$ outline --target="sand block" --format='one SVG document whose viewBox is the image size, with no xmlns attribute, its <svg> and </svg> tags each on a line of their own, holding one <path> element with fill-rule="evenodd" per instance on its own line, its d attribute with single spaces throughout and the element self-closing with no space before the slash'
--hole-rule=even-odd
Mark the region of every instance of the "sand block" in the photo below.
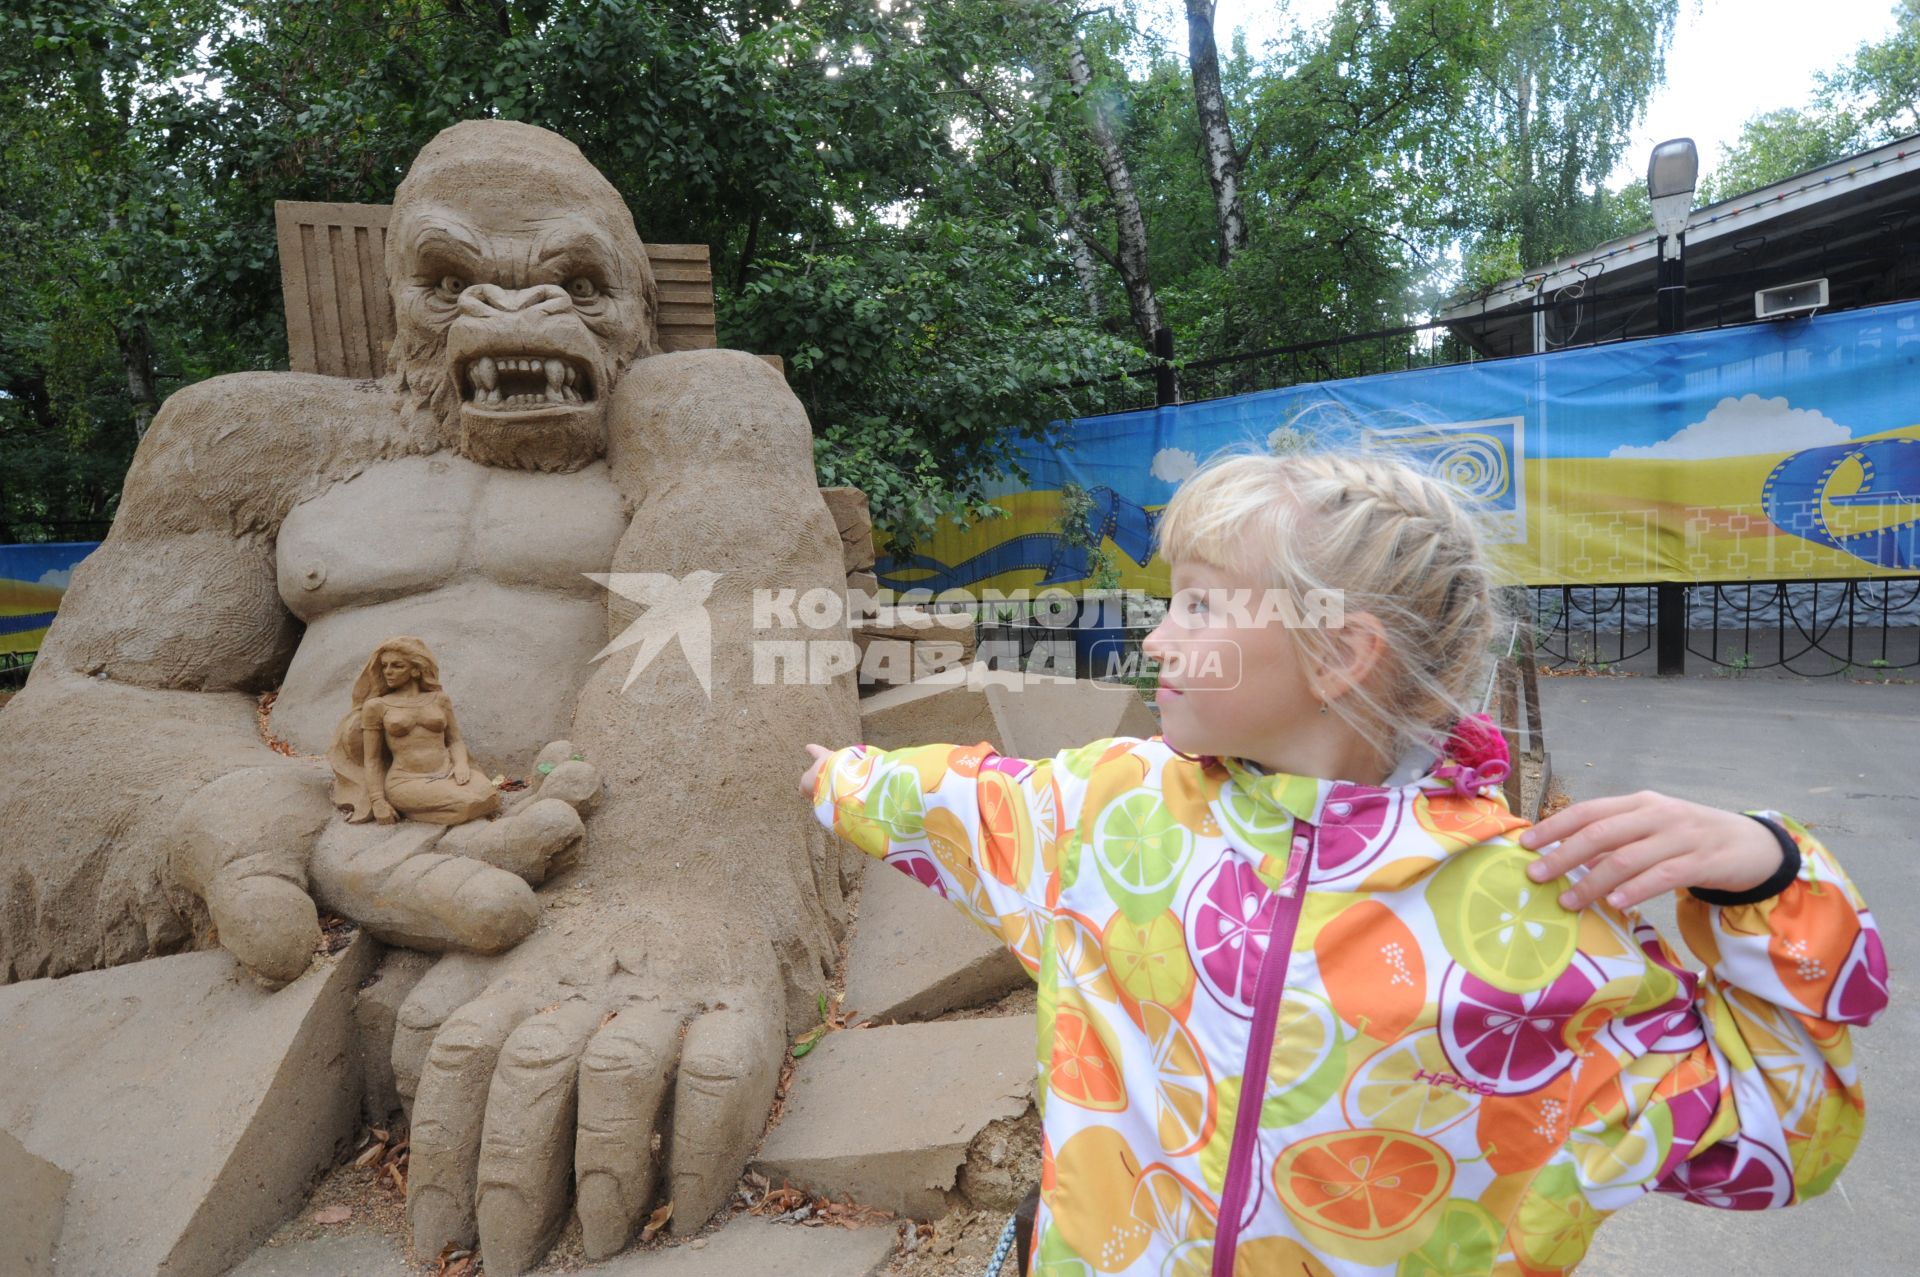
<svg viewBox="0 0 1920 1277">
<path fill-rule="evenodd" d="M 853 487 L 820 488 L 821 494 L 836 525 L 843 545 L 845 570 L 850 573 L 866 571 L 875 565 L 875 549 L 868 499 L 864 492 Z"/>
<path fill-rule="evenodd" d="M 277 993 L 266 993 L 224 950 L 192 953 L 0 989 L 0 1127 L 35 1161 L 0 1154 L 0 1201 L 51 1190 L 33 1162 L 45 1162 L 71 1178 L 53 1257 L 58 1272 L 215 1277 L 243 1258 L 302 1202 L 359 1124 L 362 1080 L 353 1011 L 357 986 L 369 971 L 376 946 L 363 935 Z"/>
<path fill-rule="evenodd" d="M 956 1191 L 974 1141 L 1025 1116 L 1035 1099 L 1035 1022 L 1033 1016 L 1023 1015 L 847 1030 L 830 1034 L 796 1067 L 783 1118 L 770 1134 L 752 1167 L 770 1180 L 924 1220 L 962 1203 Z"/>
<path fill-rule="evenodd" d="M 844 1006 L 849 1013 L 878 1021 L 927 1020 L 951 1010 L 972 1008 L 997 999 L 1029 982 L 1025 970 L 1004 945 L 979 928 L 951 904 L 909 876 L 879 862 L 868 863 L 858 925 L 849 950 Z"/>
<path fill-rule="evenodd" d="M 988 740 L 1003 754 L 1031 759 L 1048 758 L 1063 750 L 1110 737 L 1152 737 L 1160 730 L 1154 714 L 1129 685 L 989 669 L 978 661 L 875 693 L 861 701 L 862 738 L 867 744 L 888 749 L 928 743 L 972 744 Z"/>
</svg>

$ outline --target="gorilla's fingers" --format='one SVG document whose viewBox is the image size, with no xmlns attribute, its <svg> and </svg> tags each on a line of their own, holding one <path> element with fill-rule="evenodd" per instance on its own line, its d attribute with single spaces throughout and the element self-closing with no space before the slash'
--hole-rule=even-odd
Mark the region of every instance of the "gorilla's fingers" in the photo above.
<svg viewBox="0 0 1920 1277">
<path fill-rule="evenodd" d="M 579 840 L 584 830 L 582 819 L 573 806 L 557 799 L 541 798 L 505 817 L 489 821 L 475 821 L 450 829 L 438 844 L 441 851 L 477 860 L 511 873 L 536 886 L 545 880 L 561 852 Z"/>
<path fill-rule="evenodd" d="M 784 1044 L 784 1016 L 775 996 L 763 995 L 730 1001 L 695 1020 L 686 1034 L 676 1092 L 669 1166 L 672 1198 L 676 1205 L 671 1226 L 676 1234 L 695 1232 L 725 1203 L 763 1129 L 775 1093 Z"/>
<path fill-rule="evenodd" d="M 321 935 L 316 908 L 306 891 L 288 879 L 268 873 L 246 876 L 237 873 L 218 877 L 205 898 L 222 946 L 267 986 L 277 989 L 304 974 L 311 963 Z"/>
<path fill-rule="evenodd" d="M 397 1015 L 391 1057 L 396 1090 L 411 1110 L 428 1053 L 443 1024 L 456 1011 L 480 995 L 494 975 L 497 964 L 486 959 L 456 954 L 439 959 L 426 973 L 403 1001 Z"/>
<path fill-rule="evenodd" d="M 415 1254 L 434 1255 L 450 1241 L 469 1247 L 476 1239 L 474 1197 L 486 1101 L 499 1052 L 513 1029 L 533 1010 L 527 995 L 514 989 L 489 993 L 451 1015 L 435 1038 L 419 1078 L 411 1129 L 411 1174 L 408 1203 Z"/>
<path fill-rule="evenodd" d="M 649 1205 L 657 1178 L 657 1159 L 651 1144 L 680 1052 L 681 1013 L 670 1009 L 635 1003 L 595 1034 L 581 1062 L 576 1167 L 578 1206 L 587 1258 L 607 1258 L 623 1248 Z"/>
<path fill-rule="evenodd" d="M 477 860 L 438 850 L 448 828 L 409 821 L 397 826 L 335 824 L 324 833 L 311 861 L 315 898 L 357 921 L 371 934 L 385 942 L 431 951 L 454 949 L 491 954 L 509 949 L 536 927 L 542 908 L 530 887 L 517 876 Z"/>
<path fill-rule="evenodd" d="M 604 1016 L 596 1003 L 571 1000 L 522 1021 L 502 1047 L 488 1096 L 478 1175 L 477 1217 L 484 1268 L 500 1277 L 515 1277 L 540 1261 L 566 1218 L 572 1179 L 578 1065 L 581 1052 Z"/>
</svg>

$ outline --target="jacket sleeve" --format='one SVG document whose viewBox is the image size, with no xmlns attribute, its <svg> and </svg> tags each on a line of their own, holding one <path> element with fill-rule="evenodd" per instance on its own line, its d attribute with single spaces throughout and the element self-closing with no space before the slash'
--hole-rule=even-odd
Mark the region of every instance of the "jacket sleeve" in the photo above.
<svg viewBox="0 0 1920 1277">
<path fill-rule="evenodd" d="M 1070 829 L 1081 783 L 1066 765 L 1067 753 L 1041 762 L 1005 757 L 984 742 L 971 746 L 932 744 L 891 751 L 852 745 L 826 758 L 815 785 L 815 813 L 820 822 L 867 853 L 924 883 L 1009 947 L 1030 972 L 1037 972 L 1058 889 L 1058 858 L 1064 830 Z"/>
<path fill-rule="evenodd" d="M 1888 975 L 1883 946 L 1870 913 L 1832 855 L 1796 821 L 1772 812 L 1754 813 L 1786 830 L 1800 851 L 1800 870 L 1781 892 L 1761 901 L 1722 905 L 1682 893 L 1677 906 L 1681 932 L 1693 954 L 1708 966 L 1692 996 L 1705 1038 L 1685 1060 L 1699 1086 L 1668 1084 L 1675 1138 L 1692 1134 L 1690 1145 L 1653 1187 L 1722 1209 L 1757 1209 L 1789 1205 L 1826 1191 L 1844 1168 L 1864 1129 L 1864 1099 L 1853 1054 L 1849 1026 L 1870 1024 L 1886 1006 Z"/>
</svg>

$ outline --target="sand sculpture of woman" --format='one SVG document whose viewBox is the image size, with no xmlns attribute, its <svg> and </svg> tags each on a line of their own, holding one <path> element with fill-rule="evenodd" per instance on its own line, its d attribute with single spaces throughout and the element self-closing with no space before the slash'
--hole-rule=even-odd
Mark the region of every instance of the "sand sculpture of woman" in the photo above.
<svg viewBox="0 0 1920 1277">
<path fill-rule="evenodd" d="M 335 776 L 332 794 L 336 805 L 352 808 L 349 823 L 393 823 L 399 815 L 431 824 L 457 825 L 496 813 L 501 799 L 488 778 L 473 775 L 467 749 L 449 698 L 442 688 L 435 658 L 421 639 L 401 635 L 384 641 L 374 652 L 353 685 L 351 709 L 341 721 L 328 754 Z"/>
</svg>

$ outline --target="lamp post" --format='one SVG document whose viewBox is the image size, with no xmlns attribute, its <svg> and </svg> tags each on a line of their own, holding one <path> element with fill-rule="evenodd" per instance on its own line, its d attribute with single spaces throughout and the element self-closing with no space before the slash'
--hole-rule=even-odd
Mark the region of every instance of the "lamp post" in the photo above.
<svg viewBox="0 0 1920 1277">
<path fill-rule="evenodd" d="M 1698 149 L 1691 138 L 1665 140 L 1654 148 L 1649 164 L 1647 184 L 1658 240 L 1656 312 L 1658 333 L 1677 333 L 1685 327 L 1685 235 L 1698 175 Z M 1658 675 L 1684 674 L 1687 624 L 1685 584 L 1677 582 L 1661 582 L 1656 589 L 1656 665 Z"/>
<path fill-rule="evenodd" d="M 1665 140 L 1654 148 L 1649 165 L 1647 183 L 1659 245 L 1658 308 L 1658 331 L 1664 333 L 1679 332 L 1684 326 L 1685 276 L 1684 263 L 1685 233 L 1698 177 L 1698 151 L 1691 138 Z"/>
</svg>

